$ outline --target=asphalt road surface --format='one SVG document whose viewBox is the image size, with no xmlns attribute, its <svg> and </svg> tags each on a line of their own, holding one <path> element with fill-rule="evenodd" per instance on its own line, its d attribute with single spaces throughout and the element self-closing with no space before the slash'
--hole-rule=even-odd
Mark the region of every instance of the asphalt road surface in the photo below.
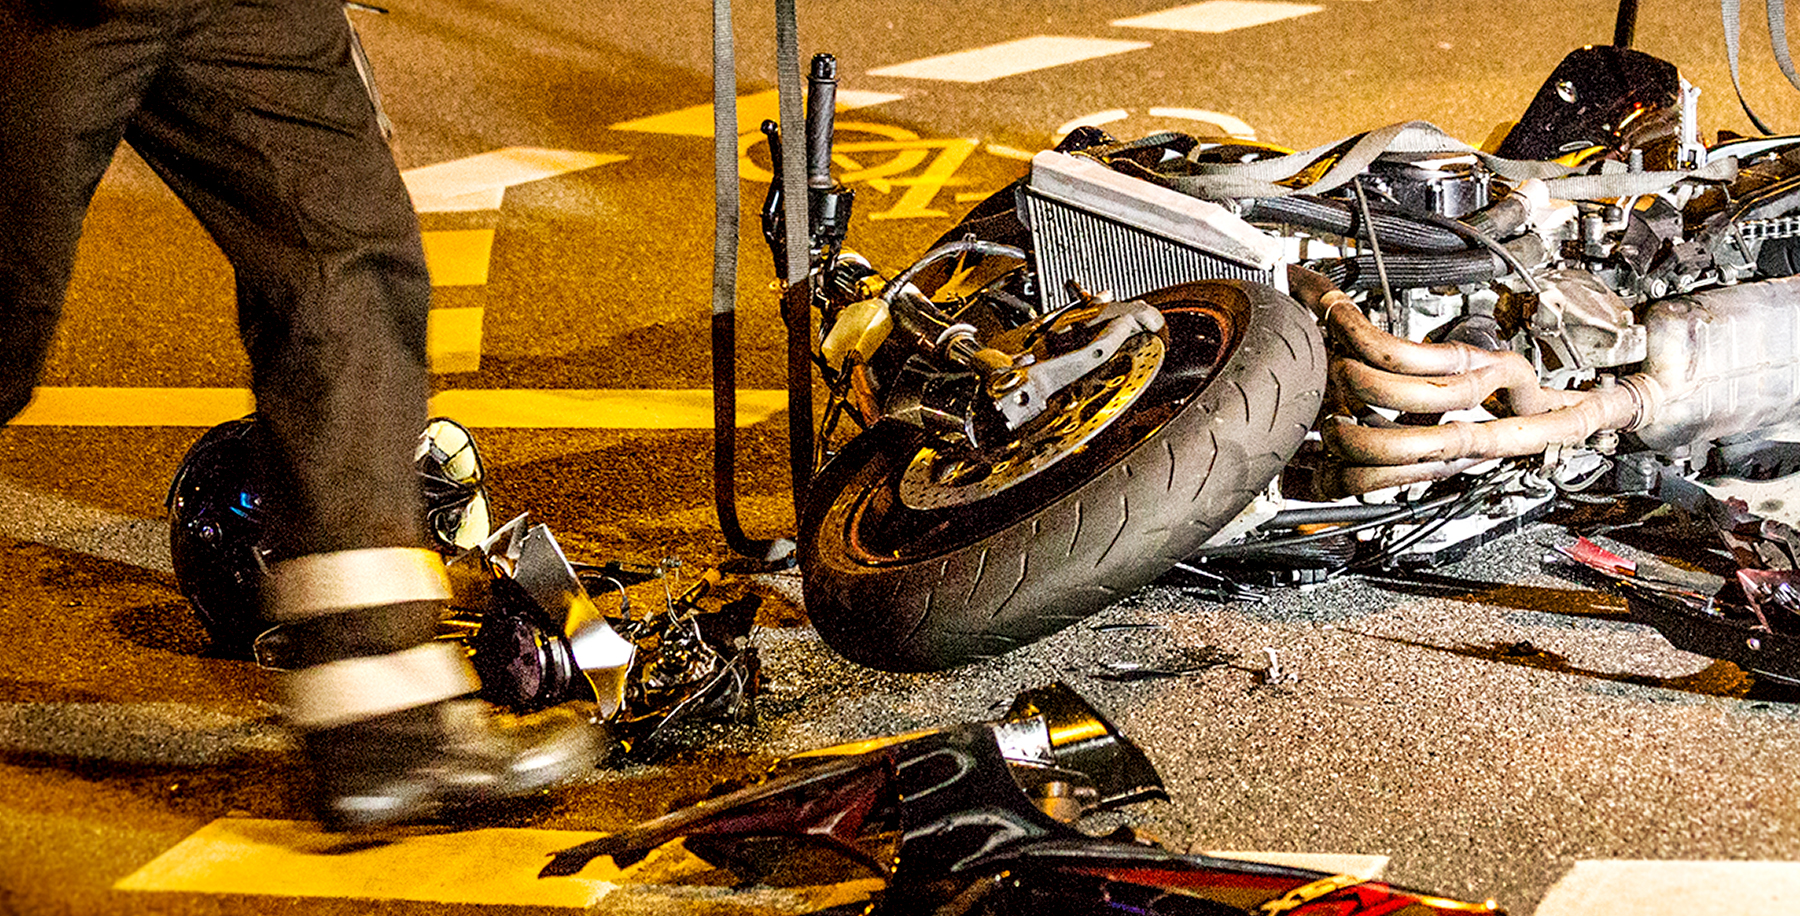
<svg viewBox="0 0 1800 916">
<path fill-rule="evenodd" d="M 1542 545 L 1568 536 L 1543 526 L 1489 546 L 1449 572 L 1503 586 L 1422 595 L 1347 582 L 1226 605 L 1157 586 L 1042 644 L 966 670 L 914 677 L 871 673 L 834 658 L 805 625 L 792 576 L 732 583 L 770 595 L 761 641 L 769 684 L 759 725 L 719 731 L 663 764 L 606 770 L 556 799 L 521 806 L 479 833 L 427 827 L 395 844 L 334 843 L 305 825 L 298 764 L 258 668 L 211 655 L 169 575 L 161 499 L 182 452 L 206 426 L 244 411 L 247 366 L 234 338 L 230 270 L 169 192 L 125 152 L 94 201 L 65 323 L 31 413 L 0 437 L 0 913 L 289 913 L 799 911 L 827 892 L 738 891 L 672 858 L 645 873 L 536 881 L 543 853 L 661 812 L 676 799 L 808 747 L 990 717 L 1019 690 L 1062 678 L 1107 709 L 1161 769 L 1173 800 L 1136 807 L 1129 819 L 1173 848 L 1328 855 L 1321 863 L 1526 913 L 1777 913 L 1800 909 L 1797 698 L 1622 620 L 1622 604 L 1541 572 Z M 711 216 L 709 20 L 704 4 L 444 0 L 358 15 L 398 132 L 393 145 L 420 209 L 438 290 L 432 345 L 441 406 L 478 427 L 498 520 L 529 510 L 580 560 L 680 561 L 688 578 L 726 558 L 711 507 L 706 402 Z M 1474 143 L 1519 113 L 1566 50 L 1611 39 L 1614 8 L 1604 3 L 1319 0 L 1314 4 L 1235 4 L 1155 18 L 1179 4 L 1150 0 L 800 3 L 804 52 L 833 51 L 845 69 L 839 170 L 860 195 L 850 245 L 896 270 L 1075 122 L 1102 122 L 1120 137 L 1164 127 L 1243 133 L 1298 149 L 1401 120 L 1424 119 Z M 746 408 L 740 466 L 745 523 L 756 533 L 788 533 L 780 337 L 767 254 L 753 228 L 767 157 L 752 128 L 774 82 L 771 3 L 737 3 L 745 159 L 740 376 Z M 1696 86 L 1705 131 L 1750 129 L 1733 96 L 1716 6 L 1674 1 L 1644 4 L 1636 46 L 1674 61 Z M 1778 129 L 1800 127 L 1800 97 L 1776 71 L 1756 7 L 1745 18 L 1745 94 Z M 1214 649 L 1235 661 L 1173 679 L 1103 680 L 1107 662 L 1162 660 Z M 1769 510 L 1789 499 L 1779 484 L 1758 496 Z"/>
</svg>

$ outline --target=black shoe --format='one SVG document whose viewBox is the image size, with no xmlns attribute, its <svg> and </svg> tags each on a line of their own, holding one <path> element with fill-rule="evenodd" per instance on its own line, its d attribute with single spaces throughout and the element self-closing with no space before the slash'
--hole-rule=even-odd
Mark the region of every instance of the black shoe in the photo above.
<svg viewBox="0 0 1800 916">
<path fill-rule="evenodd" d="M 317 816 L 329 831 L 364 830 L 427 819 L 451 809 L 482 805 L 533 794 L 589 772 L 600 762 L 602 733 L 593 703 L 571 702 L 523 716 L 510 715 L 478 700 L 451 700 L 306 734 L 303 741 L 314 768 Z"/>
</svg>

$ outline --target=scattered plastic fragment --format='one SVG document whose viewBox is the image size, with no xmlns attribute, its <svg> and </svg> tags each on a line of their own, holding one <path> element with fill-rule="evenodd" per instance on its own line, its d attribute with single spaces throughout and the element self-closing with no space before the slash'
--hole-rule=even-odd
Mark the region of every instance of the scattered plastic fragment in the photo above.
<svg viewBox="0 0 1800 916">
<path fill-rule="evenodd" d="M 665 844 L 680 841 L 689 853 L 735 875 L 743 885 L 785 886 L 879 880 L 870 898 L 828 912 L 871 914 L 954 913 L 981 916 L 1028 912 L 1117 912 L 1259 916 L 1364 913 L 1495 913 L 1495 907 L 1428 896 L 1357 878 L 1167 850 L 1129 827 L 1096 837 L 1075 827 L 1083 815 L 1165 795 L 1160 778 L 1145 756 L 1097 710 L 1063 684 L 1022 693 L 1002 719 L 813 751 L 780 762 L 762 781 L 556 853 L 541 873 L 542 877 L 574 876 L 596 857 L 607 856 L 620 868 L 631 867 Z"/>
</svg>

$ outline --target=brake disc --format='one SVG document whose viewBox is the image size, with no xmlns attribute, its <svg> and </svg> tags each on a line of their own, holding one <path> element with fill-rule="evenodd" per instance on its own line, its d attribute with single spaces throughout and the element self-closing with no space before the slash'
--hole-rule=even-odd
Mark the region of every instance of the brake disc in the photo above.
<svg viewBox="0 0 1800 916">
<path fill-rule="evenodd" d="M 919 511 L 967 505 L 995 495 L 1045 471 L 1084 446 L 1138 400 L 1162 367 L 1167 347 L 1159 336 L 1144 332 L 1127 341 L 1105 366 L 1065 388 L 1062 408 L 1032 424 L 1022 435 L 999 447 L 983 450 L 922 448 L 900 476 L 899 493 L 903 505 Z"/>
</svg>

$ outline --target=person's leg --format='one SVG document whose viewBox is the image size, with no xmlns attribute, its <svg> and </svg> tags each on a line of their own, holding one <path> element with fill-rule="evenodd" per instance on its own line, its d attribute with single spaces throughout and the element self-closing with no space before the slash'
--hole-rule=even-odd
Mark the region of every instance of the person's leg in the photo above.
<svg viewBox="0 0 1800 916">
<path fill-rule="evenodd" d="M 168 20 L 155 16 L 83 17 L 35 0 L 0 0 L 0 227 L 0 320 L 0 426 L 18 414 L 29 402 L 61 312 L 86 209 L 146 85 L 167 55 Z"/>
<path fill-rule="evenodd" d="M 348 29 L 337 0 L 205 0 L 206 12 L 180 40 L 127 130 L 127 139 L 206 225 L 236 270 L 240 324 L 251 361 L 259 419 L 270 445 L 266 459 L 271 577 L 265 592 L 269 614 L 295 634 L 303 666 L 284 679 L 289 719 L 302 732 L 320 778 L 321 814 L 330 826 L 368 826 L 427 815 L 442 804 L 489 800 L 541 787 L 593 767 L 596 741 L 581 709 L 559 709 L 502 727 L 482 710 L 451 701 L 478 687 L 460 645 L 433 640 L 447 581 L 441 559 L 425 547 L 425 523 L 411 454 L 426 418 L 425 327 L 430 291 L 415 215 L 349 56 Z"/>
</svg>

